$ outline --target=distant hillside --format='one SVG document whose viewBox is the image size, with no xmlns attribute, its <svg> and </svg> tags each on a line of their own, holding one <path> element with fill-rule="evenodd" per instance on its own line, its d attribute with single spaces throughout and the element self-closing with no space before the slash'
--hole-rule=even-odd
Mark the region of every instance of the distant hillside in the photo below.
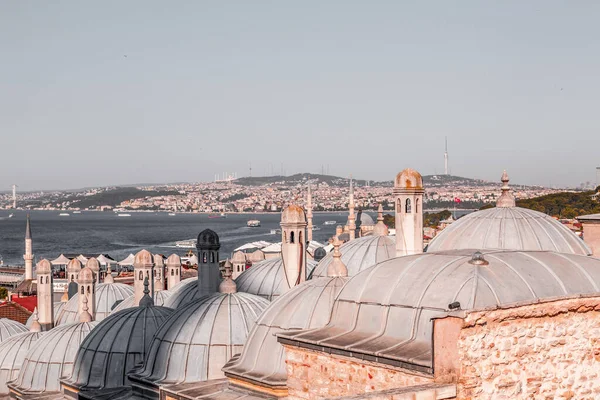
<svg viewBox="0 0 600 400">
<path fill-rule="evenodd" d="M 181 194 L 177 191 L 150 191 L 129 187 L 117 187 L 117 188 L 92 195 L 83 197 L 76 197 L 72 199 L 72 207 L 86 208 L 104 205 L 115 206 L 126 200 L 136 199 L 148 197 L 152 197 L 172 195 L 176 195 Z"/>
<path fill-rule="evenodd" d="M 535 198 L 520 200 L 517 201 L 517 206 L 526 208 L 546 213 L 546 214 L 560 218 L 572 218 L 581 215 L 600 213 L 600 201 L 591 198 L 598 191 L 587 191 L 585 192 L 564 192 L 547 195 Z M 599 186 L 596 190 L 600 190 Z"/>
</svg>

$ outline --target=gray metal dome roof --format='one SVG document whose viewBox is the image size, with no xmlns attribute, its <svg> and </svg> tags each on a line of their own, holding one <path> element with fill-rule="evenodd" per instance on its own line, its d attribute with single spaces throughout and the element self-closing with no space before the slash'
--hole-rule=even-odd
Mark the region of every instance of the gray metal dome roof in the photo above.
<svg viewBox="0 0 600 400">
<path fill-rule="evenodd" d="M 351 240 L 343 244 L 340 248 L 342 262 L 346 265 L 348 272 L 348 276 L 352 277 L 362 271 L 378 263 L 396 256 L 395 241 L 394 237 L 384 236 L 366 236 L 358 239 Z M 312 278 L 319 277 L 326 277 L 328 267 L 333 259 L 333 253 L 329 252 L 317 265 L 312 274 Z"/>
<path fill-rule="evenodd" d="M 350 279 L 336 299 L 331 320 L 324 328 L 284 336 L 317 345 L 408 363 L 428 369 L 432 368 L 432 318 L 448 315 L 450 303 L 459 302 L 462 310 L 480 309 L 534 302 L 543 299 L 600 293 L 600 259 L 584 256 L 543 251 L 534 252 L 482 250 L 484 262 L 472 260 L 475 250 L 455 250 L 394 258 L 380 263 Z"/>
<path fill-rule="evenodd" d="M 240 355 L 235 357 L 227 363 L 223 370 L 227 376 L 235 376 L 276 386 L 285 386 L 287 378 L 284 347 L 277 342 L 276 333 L 323 327 L 329 320 L 334 300 L 348 278 L 344 277 L 324 277 L 314 279 L 304 282 L 288 291 L 275 300 L 264 312 L 256 322 Z"/>
<path fill-rule="evenodd" d="M 373 219 L 370 215 L 365 212 L 361 210 L 359 210 L 357 214 L 357 225 L 360 226 L 370 226 L 375 225 L 375 223 Z"/>
<path fill-rule="evenodd" d="M 115 303 L 120 300 L 124 300 L 133 295 L 133 287 L 120 283 L 102 283 L 95 286 L 95 301 L 96 303 L 94 321 L 101 321 L 110 314 Z M 78 293 L 67 302 L 63 309 L 57 317 L 55 325 L 61 325 L 71 323 L 79 322 L 79 306 Z"/>
<path fill-rule="evenodd" d="M 255 264 L 251 267 L 240 274 L 235 280 L 238 292 L 244 292 L 254 294 L 266 298 L 270 302 L 290 289 L 289 285 L 285 277 L 285 273 L 283 263 L 283 259 L 280 257 L 266 260 Z M 314 260 L 306 259 L 307 277 L 310 275 L 317 264 Z"/>
<path fill-rule="evenodd" d="M 127 375 L 135 366 L 143 362 L 151 345 L 153 336 L 172 313 L 173 309 L 151 306 L 141 306 L 126 309 L 110 316 L 101 322 L 82 342 L 76 357 L 71 377 L 64 382 L 67 386 L 73 386 L 80 390 L 95 390 L 99 389 L 120 387 L 130 384 Z"/>
<path fill-rule="evenodd" d="M 201 381 L 223 377 L 221 369 L 232 356 L 240 352 L 255 321 L 270 303 L 266 299 L 249 294 L 237 292 L 229 294 L 217 293 L 195 300 L 179 308 L 163 325 L 156 334 L 143 367 L 134 373 L 135 378 L 155 384 L 170 384 Z"/>
<path fill-rule="evenodd" d="M 0 343 L 13 336 L 21 333 L 28 332 L 28 328 L 23 324 L 19 322 L 6 318 L 0 318 Z"/>
<path fill-rule="evenodd" d="M 497 207 L 468 214 L 453 223 L 434 238 L 427 248 L 427 252 L 460 249 L 497 249 L 535 251 L 544 250 L 583 255 L 591 255 L 591 251 L 583 241 L 559 222 L 544 213 L 518 207 Z"/>
<path fill-rule="evenodd" d="M 172 294 L 165 301 L 164 306 L 176 309 L 188 303 L 201 297 L 201 293 L 198 288 L 198 280 L 197 276 L 192 278 L 189 278 L 181 282 L 175 287 L 171 289 Z"/>
<path fill-rule="evenodd" d="M 132 295 L 119 303 L 119 304 L 111 310 L 111 315 L 116 313 L 122 310 L 131 308 L 135 306 L 135 297 L 136 296 Z M 173 294 L 170 290 L 162 290 L 155 293 L 153 298 L 155 306 L 164 306 L 165 301 Z"/>
<path fill-rule="evenodd" d="M 84 322 L 59 326 L 43 334 L 26 355 L 16 380 L 11 382 L 8 386 L 24 393 L 60 392 L 60 377 L 70 377 L 75 357 L 80 345 L 84 339 L 98 323 L 96 322 Z"/>
<path fill-rule="evenodd" d="M 27 353 L 32 346 L 44 333 L 38 332 L 27 332 L 18 334 L 7 339 L 0 344 L 0 395 L 8 395 L 9 392 L 7 382 L 17 378 L 20 369 Z"/>
</svg>

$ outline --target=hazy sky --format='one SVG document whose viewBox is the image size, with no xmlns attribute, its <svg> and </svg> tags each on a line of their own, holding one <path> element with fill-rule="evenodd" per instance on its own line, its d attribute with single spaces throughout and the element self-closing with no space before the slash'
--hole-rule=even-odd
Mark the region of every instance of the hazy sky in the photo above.
<svg viewBox="0 0 600 400">
<path fill-rule="evenodd" d="M 391 179 L 397 171 L 410 166 L 426 174 L 443 172 L 444 136 L 448 136 L 451 172 L 457 175 L 497 180 L 506 168 L 514 183 L 568 185 L 595 180 L 595 167 L 600 165 L 600 2 L 596 1 L 334 1 L 7 1 L 0 1 L 0 190 L 8 190 L 14 182 L 24 189 L 69 188 L 127 183 L 211 180 L 218 171 L 237 171 L 238 176 L 247 175 L 250 161 L 254 176 L 281 170 L 282 162 L 287 173 L 320 172 L 323 164 L 332 174 L 378 180 Z"/>
</svg>

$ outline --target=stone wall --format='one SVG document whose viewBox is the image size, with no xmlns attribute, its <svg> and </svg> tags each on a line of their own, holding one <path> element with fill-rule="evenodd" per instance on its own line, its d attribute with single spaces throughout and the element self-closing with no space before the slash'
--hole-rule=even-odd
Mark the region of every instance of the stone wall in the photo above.
<svg viewBox="0 0 600 400">
<path fill-rule="evenodd" d="M 425 384 L 433 382 L 433 378 L 397 368 L 366 362 L 341 356 L 318 352 L 292 346 L 284 345 L 286 352 L 286 359 L 288 378 L 287 382 L 290 399 L 319 399 L 354 395 L 376 391 Z"/>
<path fill-rule="evenodd" d="M 592 253 L 595 257 L 600 257 L 600 221 L 596 222 L 583 222 L 583 230 L 584 240 L 591 249 Z"/>
<path fill-rule="evenodd" d="M 458 342 L 458 356 L 461 361 L 460 367 L 457 398 L 462 399 L 596 399 L 600 398 L 600 297 L 563 300 L 492 311 L 474 312 L 467 315 Z"/>
</svg>

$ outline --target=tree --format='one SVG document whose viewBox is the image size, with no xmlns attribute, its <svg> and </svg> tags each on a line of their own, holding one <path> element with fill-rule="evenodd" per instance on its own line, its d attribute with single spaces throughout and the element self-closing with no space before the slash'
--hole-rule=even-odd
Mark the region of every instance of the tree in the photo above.
<svg viewBox="0 0 600 400">
<path fill-rule="evenodd" d="M 7 298 L 8 296 L 8 290 L 4 287 L 0 287 L 0 299 L 3 300 Z"/>
</svg>

